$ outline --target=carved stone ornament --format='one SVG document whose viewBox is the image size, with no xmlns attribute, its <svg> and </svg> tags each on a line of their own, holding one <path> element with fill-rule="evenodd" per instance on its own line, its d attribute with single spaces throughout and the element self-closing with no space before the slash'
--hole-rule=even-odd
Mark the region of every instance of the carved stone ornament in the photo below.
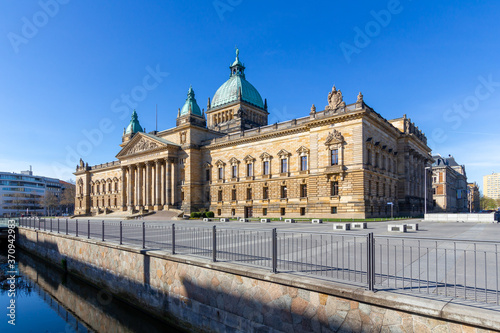
<svg viewBox="0 0 500 333">
<path fill-rule="evenodd" d="M 247 163 L 251 163 L 256 160 L 250 155 L 247 155 L 244 159 L 245 162 Z"/>
<path fill-rule="evenodd" d="M 276 154 L 281 157 L 286 157 L 291 155 L 291 153 L 283 149 L 281 150 Z"/>
<path fill-rule="evenodd" d="M 344 138 L 340 132 L 334 129 L 333 132 L 331 132 L 329 133 L 325 142 L 326 147 L 327 146 L 330 146 L 331 144 L 342 143 L 344 142 Z"/>
<path fill-rule="evenodd" d="M 272 157 L 269 153 L 265 152 L 261 154 L 260 157 L 263 160 L 270 160 Z"/>
<path fill-rule="evenodd" d="M 360 91 L 357 97 L 357 103 L 362 103 L 363 101 L 363 95 Z"/>
<path fill-rule="evenodd" d="M 180 132 L 180 143 L 182 144 L 186 143 L 187 131 L 182 131 L 184 132 Z"/>
<path fill-rule="evenodd" d="M 345 101 L 344 103 L 342 93 L 341 91 L 336 89 L 335 85 L 334 85 L 331 92 L 328 95 L 328 105 L 326 106 L 326 110 L 335 110 L 340 107 L 345 106 Z"/>
<path fill-rule="evenodd" d="M 152 149 L 157 148 L 158 144 L 144 138 L 141 138 L 128 152 L 128 154 L 133 154 L 138 153 Z"/>
</svg>

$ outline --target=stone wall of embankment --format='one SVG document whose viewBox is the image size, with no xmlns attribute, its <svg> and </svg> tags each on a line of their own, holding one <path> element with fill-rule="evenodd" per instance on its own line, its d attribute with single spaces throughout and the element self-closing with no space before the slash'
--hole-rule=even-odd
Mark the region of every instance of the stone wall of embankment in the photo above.
<svg viewBox="0 0 500 333">
<path fill-rule="evenodd" d="M 138 248 L 55 234 L 20 227 L 18 246 L 59 266 L 64 258 L 68 271 L 157 316 L 168 318 L 175 317 L 185 325 L 201 330 L 219 332 L 305 332 L 364 332 L 480 332 L 500 330 L 500 312 L 475 308 L 449 302 L 383 292 L 374 293 L 363 289 L 336 283 L 284 273 L 274 274 L 265 270 L 226 263 L 216 263 L 206 260 L 179 255 L 170 255 L 165 252 L 142 250 Z"/>
</svg>

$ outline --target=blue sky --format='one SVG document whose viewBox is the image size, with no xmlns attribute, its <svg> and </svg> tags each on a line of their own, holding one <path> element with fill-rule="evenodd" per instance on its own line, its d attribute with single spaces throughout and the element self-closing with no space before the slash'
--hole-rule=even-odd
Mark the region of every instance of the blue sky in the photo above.
<svg viewBox="0 0 500 333">
<path fill-rule="evenodd" d="M 387 119 L 408 115 L 426 134 L 434 154 L 454 155 L 458 163 L 465 164 L 469 181 L 477 181 L 482 187 L 482 175 L 500 171 L 499 119 L 500 86 L 498 18 L 500 14 L 500 3 L 496 1 L 337 1 L 303 2 L 230 0 L 188 1 L 90 1 L 60 0 L 24 1 L 5 0 L 0 3 L 0 91 L 2 126 L 0 133 L 0 170 L 16 172 L 33 166 L 35 173 L 65 179 L 74 178 L 72 173 L 80 156 L 91 165 L 110 161 L 119 152 L 123 128 L 127 126 L 133 108 L 137 109 L 141 125 L 149 131 L 155 128 L 155 105 L 158 105 L 158 128 L 163 130 L 174 126 L 178 108 L 183 106 L 190 83 L 201 108 L 206 108 L 207 100 L 229 76 L 228 66 L 234 59 L 235 44 L 240 50 L 240 57 L 247 67 L 247 78 L 269 102 L 270 123 L 307 115 L 313 102 L 321 110 L 327 103 L 327 96 L 333 84 L 340 88 L 347 103 L 355 102 L 359 90 L 364 94 L 365 102 Z"/>
</svg>

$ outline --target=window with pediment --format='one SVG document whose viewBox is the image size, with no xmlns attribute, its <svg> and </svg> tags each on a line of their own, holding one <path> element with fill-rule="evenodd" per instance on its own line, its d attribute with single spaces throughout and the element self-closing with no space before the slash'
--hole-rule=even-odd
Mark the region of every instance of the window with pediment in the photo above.
<svg viewBox="0 0 500 333">
<path fill-rule="evenodd" d="M 297 151 L 299 158 L 299 163 L 300 171 L 305 171 L 309 170 L 309 149 L 303 146 L 301 146 Z"/>
<path fill-rule="evenodd" d="M 239 167 L 240 161 L 234 157 L 229 160 L 229 163 L 231 167 L 231 178 L 234 179 L 238 178 L 239 172 Z"/>
<path fill-rule="evenodd" d="M 220 160 L 218 160 L 215 164 L 217 168 L 218 181 L 219 180 L 223 180 L 224 178 L 224 173 L 225 163 Z"/>
<path fill-rule="evenodd" d="M 292 154 L 287 151 L 283 149 L 276 154 L 279 156 L 280 160 L 280 173 L 281 175 L 285 174 L 289 172 L 289 160 L 291 155 Z"/>
<path fill-rule="evenodd" d="M 270 176 L 271 174 L 271 162 L 272 156 L 269 154 L 265 152 L 266 153 L 261 154 L 260 157 L 262 161 L 262 175 L 265 176 Z"/>
<path fill-rule="evenodd" d="M 255 160 L 251 155 L 247 155 L 244 159 L 246 166 L 246 177 L 253 177 L 254 173 L 254 162 Z"/>
</svg>

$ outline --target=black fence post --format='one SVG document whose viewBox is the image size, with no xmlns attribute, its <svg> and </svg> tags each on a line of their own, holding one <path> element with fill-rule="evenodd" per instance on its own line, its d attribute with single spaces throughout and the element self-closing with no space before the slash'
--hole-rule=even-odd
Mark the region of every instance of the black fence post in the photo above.
<svg viewBox="0 0 500 333">
<path fill-rule="evenodd" d="M 278 229 L 274 228 L 272 230 L 272 271 L 273 273 L 277 273 L 277 230 Z"/>
<path fill-rule="evenodd" d="M 105 230 L 104 219 L 102 222 L 102 240 L 104 243 L 105 239 Z"/>
<path fill-rule="evenodd" d="M 87 225 L 88 229 L 87 227 L 88 231 L 87 229 L 88 233 L 88 239 L 90 239 L 90 221 L 89 219 Z"/>
<path fill-rule="evenodd" d="M 175 224 L 172 224 L 172 254 L 175 254 Z"/>
<path fill-rule="evenodd" d="M 373 233 L 368 233 L 367 238 L 367 282 L 368 290 L 373 291 L 374 291 L 375 277 L 375 249 L 374 238 Z"/>
<path fill-rule="evenodd" d="M 146 248 L 145 241 L 145 222 L 142 222 L 142 243 L 143 241 L 142 248 L 144 249 Z"/>
<path fill-rule="evenodd" d="M 216 262 L 216 244 L 217 246 L 216 237 L 216 226 L 214 225 L 212 229 L 213 230 L 212 235 L 212 258 L 213 262 Z"/>
<path fill-rule="evenodd" d="M 53 230 L 52 225 L 52 218 L 50 221 L 50 232 L 54 231 Z"/>
<path fill-rule="evenodd" d="M 66 219 L 66 235 L 68 235 L 68 219 Z"/>
<path fill-rule="evenodd" d="M 46 231 L 46 221 L 45 217 L 43 221 L 44 223 L 44 231 Z"/>
<path fill-rule="evenodd" d="M 123 236 L 122 230 L 123 232 L 122 227 L 122 221 L 120 221 L 119 225 L 119 229 L 120 243 L 118 244 L 122 245 L 122 238 L 123 240 L 122 236 Z"/>
<path fill-rule="evenodd" d="M 58 218 L 57 223 L 57 232 L 59 235 L 60 231 L 60 221 Z"/>
<path fill-rule="evenodd" d="M 78 219 L 76 219 L 76 234 L 75 234 L 77 238 L 78 236 Z"/>
</svg>

